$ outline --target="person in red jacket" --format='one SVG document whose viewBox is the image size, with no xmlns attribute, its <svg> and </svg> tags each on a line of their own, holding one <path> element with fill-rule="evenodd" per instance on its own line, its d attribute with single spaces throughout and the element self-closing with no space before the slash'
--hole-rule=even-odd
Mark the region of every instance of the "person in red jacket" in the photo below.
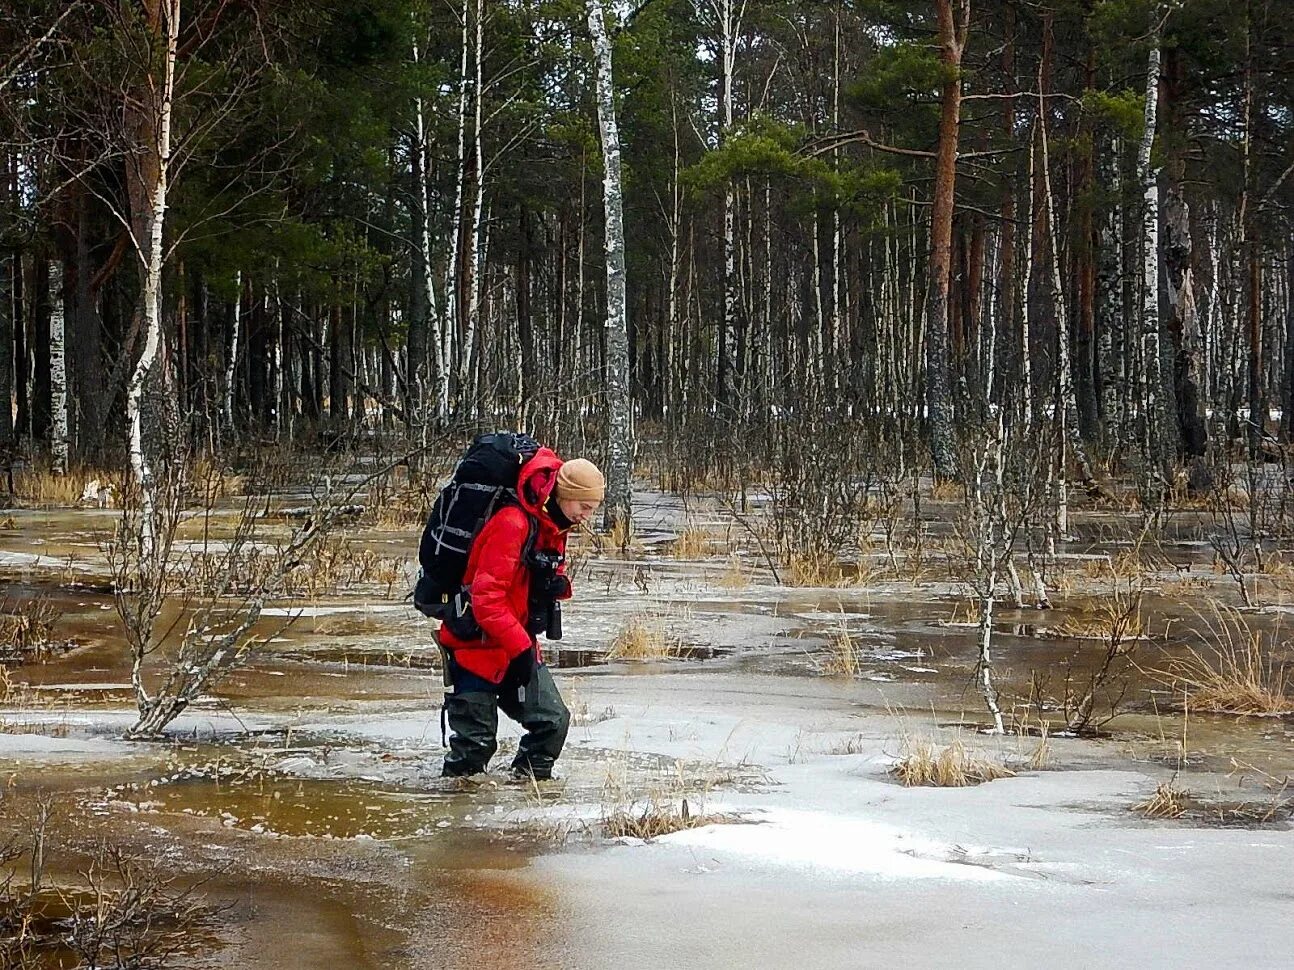
<svg viewBox="0 0 1294 970">
<path fill-rule="evenodd" d="M 497 748 L 498 709 L 526 728 L 511 769 L 518 776 L 549 779 L 566 737 L 570 715 L 543 660 L 536 633 L 560 636 L 560 600 L 569 599 L 572 589 L 563 567 L 567 534 L 596 511 L 605 496 L 605 478 L 593 463 L 583 459 L 562 462 L 553 451 L 542 447 L 520 470 L 517 489 L 518 505 L 509 504 L 491 516 L 472 544 L 464 576 L 476 629 L 455 623 L 442 625 L 439 638 L 447 653 L 452 693 L 446 697 L 445 711 L 451 735 L 442 773 L 447 777 L 483 773 Z M 552 629 L 555 610 L 558 630 Z"/>
</svg>

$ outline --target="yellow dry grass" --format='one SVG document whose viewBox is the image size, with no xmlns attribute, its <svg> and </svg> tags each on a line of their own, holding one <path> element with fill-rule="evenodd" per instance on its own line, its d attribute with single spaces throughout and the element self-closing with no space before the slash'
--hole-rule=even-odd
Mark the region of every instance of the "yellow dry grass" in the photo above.
<svg viewBox="0 0 1294 970">
<path fill-rule="evenodd" d="M 905 752 L 890 770 L 905 786 L 960 787 L 974 785 L 1015 775 L 1014 771 L 999 760 L 983 753 L 969 750 L 959 738 L 942 748 L 930 740 L 910 740 L 905 740 Z"/>
<path fill-rule="evenodd" d="M 1070 638 L 1098 640 L 1108 644 L 1116 640 L 1121 652 L 1128 652 L 1145 634 L 1143 618 L 1139 608 L 1135 605 L 1131 608 L 1121 597 L 1116 596 L 1105 600 L 1094 610 L 1082 612 L 1065 620 L 1057 629 L 1059 635 Z"/>
<path fill-rule="evenodd" d="M 53 634 L 59 615 L 54 606 L 44 599 L 32 599 L 13 605 L 6 601 L 0 601 L 0 657 L 11 657 L 24 661 L 46 659 L 53 651 Z"/>
<path fill-rule="evenodd" d="M 930 499 L 939 502 L 954 502 L 961 501 L 965 493 L 963 486 L 956 481 L 948 480 L 934 482 L 930 491 Z"/>
<path fill-rule="evenodd" d="M 735 816 L 704 811 L 705 801 L 715 786 L 735 780 L 717 767 L 690 769 L 679 762 L 645 783 L 632 777 L 625 762 L 615 762 L 609 767 L 602 789 L 601 820 L 604 836 L 611 838 L 627 837 L 648 840 L 679 831 L 708 825 L 740 821 Z"/>
<path fill-rule="evenodd" d="M 739 556 L 735 554 L 729 556 L 725 570 L 718 579 L 718 585 L 722 588 L 730 590 L 738 590 L 745 589 L 749 586 L 751 581 L 749 572 Z"/>
<path fill-rule="evenodd" d="M 119 477 L 116 473 L 87 467 L 70 469 L 66 474 L 60 475 L 47 468 L 28 468 L 15 471 L 13 494 L 23 503 L 47 507 L 69 507 L 79 505 L 87 484 L 95 479 L 105 484 L 116 484 Z"/>
<path fill-rule="evenodd" d="M 681 639 L 670 633 L 663 618 L 644 613 L 631 617 L 613 641 L 607 653 L 607 659 L 641 661 L 666 659 L 679 656 L 683 647 Z"/>
<path fill-rule="evenodd" d="M 26 684 L 13 679 L 6 667 L 0 665 L 0 702 L 9 718 L 0 713 L 0 734 L 34 734 L 65 738 L 68 732 L 68 726 L 65 720 L 51 721 L 45 716 L 56 709 L 55 705 L 41 696 Z M 21 715 L 35 713 L 41 716 L 29 719 Z"/>
<path fill-rule="evenodd" d="M 1203 632 L 1208 648 L 1187 647 L 1185 655 L 1170 663 L 1167 669 L 1156 673 L 1186 699 L 1186 707 L 1192 712 L 1240 715 L 1279 716 L 1294 714 L 1294 681 L 1288 668 L 1274 657 L 1260 630 L 1254 629 L 1240 612 L 1218 607 L 1213 618 L 1205 622 Z"/>
<path fill-rule="evenodd" d="M 800 587 L 837 587 L 845 584 L 845 573 L 839 558 L 833 555 L 824 553 L 792 553 L 785 557 L 783 579 L 788 585 Z"/>
<path fill-rule="evenodd" d="M 828 637 L 826 655 L 818 661 L 819 671 L 826 676 L 846 678 L 851 679 L 857 677 L 861 669 L 860 650 L 855 638 L 843 621 L 836 630 Z"/>
<path fill-rule="evenodd" d="M 693 526 L 684 529 L 672 544 L 672 551 L 674 558 L 682 560 L 694 560 L 703 558 L 706 554 L 709 543 L 709 534 L 705 529 Z"/>
<path fill-rule="evenodd" d="M 1133 806 L 1133 810 L 1149 818 L 1170 819 L 1179 818 L 1186 814 L 1190 806 L 1191 798 L 1187 791 L 1176 787 L 1171 780 L 1159 784 L 1149 798 Z"/>
</svg>

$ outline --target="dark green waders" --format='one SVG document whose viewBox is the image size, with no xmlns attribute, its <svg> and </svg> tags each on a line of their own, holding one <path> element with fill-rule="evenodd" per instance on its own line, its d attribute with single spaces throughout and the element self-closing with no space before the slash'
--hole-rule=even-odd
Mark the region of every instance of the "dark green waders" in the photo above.
<svg viewBox="0 0 1294 970">
<path fill-rule="evenodd" d="M 547 667 L 533 662 L 533 652 L 517 658 L 508 669 L 501 684 L 495 685 L 466 671 L 449 657 L 445 668 L 452 683 L 445 696 L 444 710 L 450 732 L 443 772 L 444 776 L 462 776 L 483 772 L 497 749 L 498 709 L 526 729 L 512 764 L 512 770 L 542 780 L 551 778 L 554 764 L 561 752 L 569 729 L 570 714 Z"/>
</svg>

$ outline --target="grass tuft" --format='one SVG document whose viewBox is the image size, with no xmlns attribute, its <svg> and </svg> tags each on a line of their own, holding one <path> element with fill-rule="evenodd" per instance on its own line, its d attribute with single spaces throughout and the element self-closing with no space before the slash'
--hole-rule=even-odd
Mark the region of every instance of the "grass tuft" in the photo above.
<svg viewBox="0 0 1294 970">
<path fill-rule="evenodd" d="M 0 600 L 0 663 L 43 662 L 68 647 L 66 643 L 54 641 L 53 632 L 60 615 L 48 600 L 37 598 L 12 604 L 5 600 Z"/>
<path fill-rule="evenodd" d="M 1182 818 L 1191 806 L 1191 796 L 1186 790 L 1175 787 L 1173 781 L 1167 781 L 1159 784 L 1150 798 L 1133 806 L 1133 810 L 1148 818 L 1167 819 Z"/>
<path fill-rule="evenodd" d="M 828 651 L 818 664 L 819 671 L 826 676 L 852 679 L 858 676 L 861 670 L 860 648 L 847 624 L 842 621 L 838 628 L 828 636 Z"/>
<path fill-rule="evenodd" d="M 905 786 L 964 787 L 1016 775 L 1014 771 L 1001 762 L 981 753 L 970 751 L 959 738 L 943 748 L 939 748 L 931 741 L 905 741 L 906 752 L 889 770 Z"/>
<path fill-rule="evenodd" d="M 675 658 L 681 655 L 683 647 L 681 639 L 668 631 L 664 622 L 661 618 L 645 614 L 639 614 L 630 618 L 613 641 L 607 653 L 607 660 L 655 660 Z"/>
<path fill-rule="evenodd" d="M 1261 631 L 1253 628 L 1239 612 L 1218 607 L 1202 632 L 1209 645 L 1207 652 L 1188 646 L 1185 656 L 1172 662 L 1166 671 L 1157 672 L 1163 680 L 1185 695 L 1187 708 L 1192 712 L 1235 715 L 1278 716 L 1294 714 L 1294 681 L 1288 667 L 1278 662 L 1265 642 Z"/>
</svg>

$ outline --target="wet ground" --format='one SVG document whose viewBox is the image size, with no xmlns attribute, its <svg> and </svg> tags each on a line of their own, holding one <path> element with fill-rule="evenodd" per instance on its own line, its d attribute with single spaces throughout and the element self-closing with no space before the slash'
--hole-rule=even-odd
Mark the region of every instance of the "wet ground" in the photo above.
<svg viewBox="0 0 1294 970">
<path fill-rule="evenodd" d="M 663 496 L 642 496 L 638 545 L 626 555 L 583 543 L 573 556 L 578 595 L 565 614 L 566 638 L 545 651 L 575 716 L 559 783 L 520 785 L 498 774 L 470 783 L 441 780 L 440 663 L 425 622 L 400 599 L 405 587 L 377 574 L 271 606 L 254 630 L 266 641 L 253 660 L 188 710 L 163 744 L 121 742 L 133 705 L 129 666 L 101 544 L 116 521 L 113 511 L 13 512 L 14 527 L 0 531 L 0 571 L 11 606 L 42 599 L 60 611 L 59 635 L 77 644 L 66 656 L 10 670 L 11 696 L 0 708 L 0 775 L 8 779 L 7 821 L 17 820 L 42 792 L 52 792 L 68 820 L 70 859 L 102 836 L 165 863 L 222 908 L 205 960 L 225 967 L 417 967 L 858 966 L 856 946 L 919 966 L 955 965 L 937 947 L 1006 923 L 1019 960 L 962 955 L 956 966 L 1021 966 L 1047 949 L 1010 914 L 1068 905 L 1077 916 L 1053 929 L 1078 956 L 1061 966 L 1090 966 L 1100 952 L 1082 939 L 1079 919 L 1101 919 L 1101 894 L 1186 914 L 1211 887 L 1245 883 L 1251 921 L 1294 900 L 1281 886 L 1293 849 L 1283 783 L 1294 773 L 1294 721 L 1288 718 L 1186 717 L 1162 670 L 1219 621 L 1215 605 L 1236 603 L 1234 587 L 1216 572 L 1198 520 L 1184 515 L 1139 583 L 1142 619 L 1134 653 L 1100 700 L 1099 735 L 1050 738 L 1041 760 L 1036 725 L 1057 714 L 1051 702 L 1099 668 L 1112 565 L 1129 550 L 1109 516 L 1080 522 L 1049 576 L 1053 609 L 1000 609 L 995 618 L 995 677 L 1019 736 L 979 739 L 986 718 L 974 676 L 976 620 L 963 590 L 940 565 L 856 584 L 807 589 L 781 586 L 720 513 Z M 982 744 L 1025 773 L 972 790 L 901 790 L 884 770 L 914 737 Z M 706 826 L 645 845 L 605 838 L 607 816 L 651 802 L 720 812 L 748 824 Z M 418 533 L 350 524 L 344 541 L 373 559 L 412 555 Z M 1163 781 L 1189 790 L 1201 808 L 1178 820 L 1149 821 L 1132 809 Z M 1272 641 L 1271 663 L 1290 664 L 1279 585 L 1244 620 Z M 607 656 L 631 621 L 660 632 L 668 654 L 634 661 Z M 1294 945 L 1294 934 L 1275 920 L 1233 946 L 1263 964 L 1265 948 Z M 215 527 L 187 524 L 189 542 L 232 534 L 233 503 Z M 1138 924 L 1131 915 L 1111 921 L 1111 937 L 1131 944 Z M 1180 965 L 1185 949 L 1169 947 L 1137 966 Z M 987 880 L 997 887 L 976 910 L 965 886 Z M 1171 895 L 1146 892 L 1142 880 L 1181 884 Z M 178 606 L 163 618 L 178 631 L 188 615 Z M 945 914 L 933 929 L 917 915 L 934 907 Z M 504 726 L 502 764 L 518 734 Z"/>
</svg>

